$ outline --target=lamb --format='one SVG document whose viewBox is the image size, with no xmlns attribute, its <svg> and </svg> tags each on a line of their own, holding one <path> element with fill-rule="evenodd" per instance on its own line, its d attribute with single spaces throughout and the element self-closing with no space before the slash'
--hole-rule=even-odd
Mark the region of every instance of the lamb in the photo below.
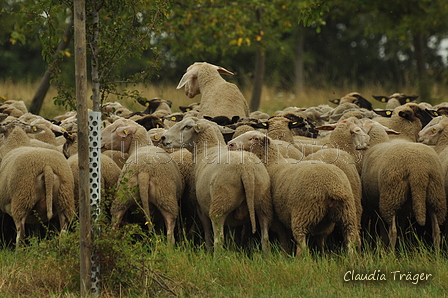
<svg viewBox="0 0 448 298">
<path fill-rule="evenodd" d="M 301 161 L 296 163 L 278 162 L 278 154 L 276 149 L 271 143 L 272 139 L 261 132 L 253 131 L 241 135 L 227 144 L 233 150 L 242 149 L 252 152 L 258 156 L 266 166 L 271 178 L 271 190 L 275 213 L 283 224 L 292 231 L 295 240 L 297 244 L 296 255 L 300 255 L 306 247 L 306 239 L 308 235 L 315 235 L 320 237 L 319 247 L 323 249 L 325 236 L 331 233 L 335 224 L 341 225 L 345 238 L 348 250 L 351 254 L 355 247 L 360 247 L 359 224 L 357 218 L 355 204 L 350 183 L 343 171 L 334 165 L 316 161 Z"/>
<path fill-rule="evenodd" d="M 242 118 L 249 117 L 249 110 L 247 102 L 240 90 L 236 85 L 228 82 L 221 77 L 220 73 L 232 75 L 234 74 L 221 67 L 204 62 L 196 62 L 187 68 L 187 71 L 181 79 L 177 87 L 179 89 L 185 86 L 185 93 L 190 98 L 194 98 L 197 94 L 202 94 L 200 105 L 200 110 L 198 116 L 200 119 L 204 116 L 214 117 L 219 116 L 225 116 L 230 119 L 235 116 Z"/>
<path fill-rule="evenodd" d="M 440 230 L 439 225 L 444 222 L 447 211 L 443 172 L 440 160 L 436 152 L 431 148 L 425 145 L 402 140 L 393 140 L 393 141 L 377 144 L 368 149 L 364 157 L 361 176 L 363 187 L 363 204 L 365 210 L 377 211 L 386 224 L 388 229 L 389 248 L 394 249 L 396 244 L 397 236 L 397 225 L 404 228 L 403 221 L 413 216 L 420 226 L 425 226 L 427 216 L 431 221 L 433 242 L 436 249 L 440 248 Z M 401 225 L 396 222 L 401 220 Z"/>
<path fill-rule="evenodd" d="M 47 149 L 29 147 L 29 139 L 25 132 L 33 132 L 32 126 L 15 122 L 0 126 L 0 133 L 5 134 L 5 146 L 11 150 L 5 154 L 0 166 L 0 190 L 0 209 L 12 217 L 15 224 L 17 233 L 16 242 L 16 247 L 18 247 L 25 231 L 25 223 L 45 222 L 51 220 L 56 214 L 59 218 L 61 233 L 65 232 L 74 214 L 74 199 L 73 195 L 74 187 L 73 177 L 66 160 L 62 153 Z"/>
<path fill-rule="evenodd" d="M 109 136 L 104 136 L 115 142 L 120 138 L 127 138 L 131 139 L 129 150 L 129 156 L 121 172 L 122 177 L 126 183 L 119 183 L 116 197 L 111 206 L 111 214 L 113 221 L 113 226 L 117 227 L 120 223 L 127 210 L 133 206 L 141 204 L 146 220 L 148 228 L 151 230 L 155 223 L 151 221 L 151 216 L 154 216 L 156 210 L 160 212 L 163 218 L 165 225 L 167 238 L 167 242 L 172 245 L 175 245 L 174 231 L 177 218 L 179 214 L 179 200 L 183 190 L 182 178 L 177 164 L 173 159 L 165 150 L 153 146 L 145 128 L 131 121 L 119 127 Z M 132 193 L 136 187 L 138 191 Z M 154 210 L 150 209 L 154 206 Z"/>
<path fill-rule="evenodd" d="M 198 206 L 198 215 L 203 225 L 207 247 L 212 248 L 212 228 L 214 235 L 213 245 L 215 252 L 221 250 L 224 239 L 224 224 L 243 225 L 249 217 L 253 234 L 256 230 L 256 216 L 260 225 L 263 251 L 267 251 L 269 247 L 268 232 L 273 213 L 270 192 L 270 180 L 266 169 L 257 157 L 247 152 L 236 152 L 228 151 L 223 138 L 217 124 L 204 119 L 192 118 L 187 118 L 170 128 L 162 137 L 164 147 L 184 148 L 193 153 L 196 194 Z"/>
</svg>

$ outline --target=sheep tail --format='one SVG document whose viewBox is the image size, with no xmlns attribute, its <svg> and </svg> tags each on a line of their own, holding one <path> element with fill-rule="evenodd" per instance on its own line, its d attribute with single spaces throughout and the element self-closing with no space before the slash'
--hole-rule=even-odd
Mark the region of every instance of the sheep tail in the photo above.
<svg viewBox="0 0 448 298">
<path fill-rule="evenodd" d="M 44 181 L 45 187 L 45 195 L 47 214 L 47 219 L 49 222 L 53 216 L 53 195 L 54 177 L 54 173 L 51 167 L 52 166 L 46 165 L 43 170 Z"/>
<path fill-rule="evenodd" d="M 242 180 L 245 191 L 246 197 L 246 201 L 248 208 L 251 223 L 252 227 L 252 233 L 256 232 L 255 206 L 255 176 L 253 172 L 244 170 L 242 174 Z"/>
<path fill-rule="evenodd" d="M 411 190 L 412 204 L 414 215 L 419 225 L 424 226 L 426 222 L 426 203 L 427 185 L 429 184 L 428 177 L 423 177 L 417 173 L 410 178 L 410 186 Z"/>
<path fill-rule="evenodd" d="M 137 177 L 138 184 L 139 188 L 139 193 L 142 204 L 143 209 L 147 223 L 148 227 L 152 226 L 151 225 L 149 202 L 149 195 L 150 187 L 151 183 L 149 177 L 149 173 L 144 172 L 140 172 Z"/>
</svg>

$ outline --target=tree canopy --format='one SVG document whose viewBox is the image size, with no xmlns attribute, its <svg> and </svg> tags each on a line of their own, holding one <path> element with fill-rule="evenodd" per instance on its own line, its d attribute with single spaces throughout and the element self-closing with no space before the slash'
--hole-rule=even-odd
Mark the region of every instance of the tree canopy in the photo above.
<svg viewBox="0 0 448 298">
<path fill-rule="evenodd" d="M 325 0 L 280 1 L 254 0 L 231 1 L 223 0 L 133 1 L 117 0 L 111 1 L 89 0 L 88 4 L 88 39 L 92 62 L 90 67 L 97 67 L 103 101 L 111 93 L 118 93 L 116 85 L 121 82 L 130 83 L 144 81 L 159 82 L 163 80 L 175 83 L 188 65 L 196 61 L 206 61 L 223 66 L 240 74 L 238 84 L 255 82 L 259 73 L 267 71 L 262 83 L 292 90 L 297 83 L 295 63 L 300 57 L 307 85 L 313 85 L 324 81 L 334 84 L 349 80 L 359 84 L 379 82 L 397 90 L 400 85 L 421 83 L 421 89 L 435 81 L 446 81 L 447 66 L 439 55 L 438 46 L 448 33 L 448 3 L 443 0 L 398 0 L 386 2 Z M 38 79 L 55 57 L 62 61 L 54 72 L 52 84 L 62 91 L 56 103 L 72 105 L 66 98 L 73 98 L 73 51 L 70 47 L 57 54 L 55 50 L 71 17 L 72 1 L 0 0 L 1 12 L 0 16 L 4 29 L 0 34 L 0 67 L 5 70 L 0 75 L 3 79 Z M 99 22 L 96 26 L 92 19 L 92 7 L 98 11 Z M 98 53 L 93 55 L 94 33 L 100 34 L 97 38 Z M 141 96 L 131 90 L 122 96 Z"/>
</svg>

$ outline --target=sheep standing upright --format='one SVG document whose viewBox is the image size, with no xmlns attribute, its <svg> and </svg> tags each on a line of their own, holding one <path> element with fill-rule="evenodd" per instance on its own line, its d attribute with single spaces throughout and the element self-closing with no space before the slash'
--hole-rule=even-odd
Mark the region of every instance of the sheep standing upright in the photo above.
<svg viewBox="0 0 448 298">
<path fill-rule="evenodd" d="M 112 147 L 115 144 L 120 144 L 122 139 L 130 139 L 128 148 L 129 156 L 121 172 L 121 174 L 126 183 L 119 183 L 116 193 L 116 197 L 111 206 L 111 214 L 114 226 L 118 225 L 128 209 L 139 204 L 145 215 L 148 228 L 152 229 L 154 223 L 150 217 L 157 209 L 162 216 L 165 224 L 167 240 L 172 246 L 175 243 L 174 232 L 176 221 L 179 214 L 179 204 L 178 202 L 183 191 L 183 181 L 177 164 L 171 156 L 163 149 L 153 146 L 145 128 L 129 120 L 112 132 L 108 131 L 104 137 L 112 142 Z M 154 206 L 154 210 L 150 209 Z"/>
<path fill-rule="evenodd" d="M 68 225 L 74 214 L 74 186 L 73 177 L 67 161 L 62 153 L 50 149 L 30 147 L 30 141 L 26 133 L 36 131 L 36 127 L 15 122 L 0 126 L 0 133 L 4 134 L 6 138 L 5 143 L 2 148 L 4 155 L 0 167 L 0 209 L 12 217 L 17 230 L 16 247 L 25 233 L 25 223 L 47 222 L 57 215 L 59 219 L 61 232 L 67 231 Z"/>
<path fill-rule="evenodd" d="M 204 62 L 196 62 L 187 68 L 187 72 L 182 77 L 177 87 L 179 89 L 185 86 L 185 93 L 189 98 L 193 98 L 197 95 L 202 94 L 198 117 L 208 116 L 212 118 L 219 116 L 225 116 L 231 119 L 235 116 L 239 116 L 241 118 L 245 118 L 249 116 L 249 110 L 247 102 L 240 90 L 236 85 L 228 82 L 221 77 L 220 73 L 232 75 L 234 74 L 221 67 Z"/>
<path fill-rule="evenodd" d="M 214 235 L 213 245 L 216 251 L 222 247 L 224 239 L 224 225 L 231 221 L 235 224 L 245 224 L 249 217 L 253 233 L 256 229 L 255 217 L 257 215 L 261 230 L 263 251 L 268 250 L 269 246 L 268 232 L 273 213 L 270 192 L 270 182 L 268 173 L 257 157 L 247 152 L 234 152 L 228 151 L 221 133 L 217 125 L 204 119 L 192 118 L 187 118 L 170 128 L 162 137 L 162 141 L 165 147 L 184 148 L 193 153 L 194 169 L 194 176 L 196 180 L 196 196 L 199 207 L 198 214 L 204 228 L 206 242 L 208 247 L 212 247 L 212 228 Z"/>
<path fill-rule="evenodd" d="M 444 222 L 447 211 L 447 205 L 444 186 L 444 176 L 440 160 L 436 152 L 428 146 L 409 141 L 396 139 L 389 142 L 379 143 L 369 148 L 364 156 L 362 171 L 363 197 L 364 209 L 369 210 L 373 213 L 377 212 L 387 225 L 389 245 L 391 249 L 395 248 L 398 232 L 398 227 L 405 228 L 404 221 L 414 218 L 420 226 L 424 226 L 428 217 L 431 222 L 432 235 L 435 249 L 439 248 L 441 239 L 439 225 Z M 396 123 L 402 121 L 405 126 L 413 128 L 407 135 L 407 139 L 412 138 L 420 130 L 421 124 L 418 115 L 422 112 L 413 104 L 407 104 L 395 109 L 394 113 L 399 109 L 395 116 Z M 396 126 L 392 127 L 400 131 L 404 131 L 403 127 Z M 375 138 L 381 138 L 378 134 Z M 407 120 L 397 119 L 399 117 Z"/>
<path fill-rule="evenodd" d="M 275 212 L 279 219 L 287 228 L 291 229 L 297 244 L 296 254 L 300 255 L 306 246 L 306 239 L 308 235 L 316 235 L 319 239 L 319 248 L 323 250 L 325 237 L 332 232 L 335 224 L 341 225 L 348 250 L 351 253 L 355 247 L 360 248 L 360 237 L 359 232 L 360 228 L 356 212 L 356 208 L 350 183 L 343 171 L 334 165 L 328 164 L 318 161 L 301 161 L 293 164 L 278 158 L 278 152 L 268 136 L 258 131 L 253 131 L 242 134 L 228 143 L 229 148 L 234 150 L 241 149 L 252 152 L 258 156 L 266 166 L 271 179 L 271 190 Z"/>
</svg>

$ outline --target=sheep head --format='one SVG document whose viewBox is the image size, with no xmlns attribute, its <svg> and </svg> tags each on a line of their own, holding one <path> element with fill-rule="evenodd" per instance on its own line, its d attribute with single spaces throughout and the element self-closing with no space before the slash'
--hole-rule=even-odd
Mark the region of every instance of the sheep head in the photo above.
<svg viewBox="0 0 448 298">
<path fill-rule="evenodd" d="M 436 145 L 441 135 L 444 130 L 448 125 L 448 117 L 444 116 L 440 116 L 435 118 L 430 122 L 419 132 L 418 137 L 419 135 L 418 141 L 428 145 Z"/>
<path fill-rule="evenodd" d="M 185 94 L 190 98 L 194 98 L 196 95 L 201 94 L 200 88 L 198 80 L 198 76 L 202 66 L 207 65 L 217 70 L 218 73 L 233 75 L 233 73 L 219 66 L 217 66 L 204 62 L 196 62 L 188 67 L 186 72 L 181 79 L 176 89 L 179 89 L 185 86 Z"/>
<path fill-rule="evenodd" d="M 197 134 L 203 132 L 205 127 L 209 121 L 192 117 L 182 120 L 174 125 L 165 133 L 161 137 L 163 145 L 168 148 L 177 148 L 188 147 L 193 145 L 197 138 Z"/>
<path fill-rule="evenodd" d="M 30 125 L 26 123 L 16 120 L 14 120 L 0 125 L 0 134 L 4 134 L 6 138 L 7 137 L 8 137 L 13 130 L 17 127 L 17 128 L 22 130 L 26 133 L 33 134 L 41 133 L 45 131 L 41 128 L 35 125 Z"/>
<path fill-rule="evenodd" d="M 244 133 L 228 142 L 228 146 L 229 150 L 243 150 L 251 152 L 257 147 L 266 148 L 271 143 L 271 139 L 265 134 L 259 131 L 249 131 Z"/>
<path fill-rule="evenodd" d="M 432 119 L 431 115 L 425 110 L 424 110 L 417 104 L 413 103 L 409 103 L 398 107 L 393 111 L 392 116 L 397 115 L 402 118 L 404 119 L 412 122 L 417 121 L 417 118 L 421 123 L 424 128 Z"/>
<path fill-rule="evenodd" d="M 345 146 L 353 146 L 357 150 L 363 150 L 369 148 L 370 136 L 361 128 L 362 124 L 357 118 L 352 117 L 345 120 L 332 124 L 316 127 L 316 129 L 321 130 L 336 130 L 331 134 L 337 136 L 336 138 L 345 140 L 346 142 Z M 332 140 L 331 136 L 329 140 Z"/>
</svg>

